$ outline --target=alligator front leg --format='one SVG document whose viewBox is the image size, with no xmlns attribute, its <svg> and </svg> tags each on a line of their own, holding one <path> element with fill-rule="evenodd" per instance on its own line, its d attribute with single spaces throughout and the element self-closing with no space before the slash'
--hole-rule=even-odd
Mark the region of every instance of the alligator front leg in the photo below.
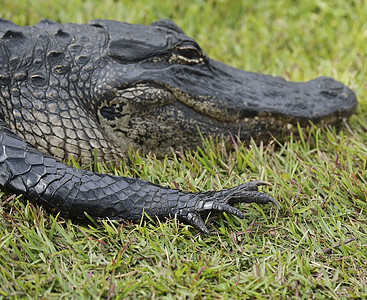
<svg viewBox="0 0 367 300">
<path fill-rule="evenodd" d="M 265 203 L 272 202 L 279 206 L 276 200 L 266 194 L 257 191 L 258 185 L 268 184 L 262 181 L 247 183 L 236 187 L 215 192 L 189 193 L 160 186 L 143 180 L 96 173 L 67 166 L 55 159 L 40 152 L 27 143 L 14 133 L 5 127 L 4 123 L 0 120 L 0 186 L 11 192 L 24 195 L 29 199 L 53 211 L 59 212 L 72 218 L 84 218 L 86 213 L 95 218 L 107 218 L 114 219 L 139 220 L 144 213 L 153 217 L 165 218 L 175 216 L 179 219 L 194 226 L 203 232 L 210 233 L 199 215 L 214 211 L 230 213 L 243 219 L 243 213 L 230 205 L 240 202 L 248 202 Z"/>
</svg>

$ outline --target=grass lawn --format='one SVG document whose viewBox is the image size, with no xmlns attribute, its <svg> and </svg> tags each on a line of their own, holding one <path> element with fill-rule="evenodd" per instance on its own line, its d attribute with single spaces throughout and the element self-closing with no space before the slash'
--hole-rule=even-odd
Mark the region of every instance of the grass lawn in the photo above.
<svg viewBox="0 0 367 300">
<path fill-rule="evenodd" d="M 210 215 L 206 221 L 213 235 L 202 235 L 189 226 L 176 221 L 124 224 L 108 222 L 78 224 L 49 213 L 21 198 L 2 193 L 0 212 L 0 299 L 117 299 L 128 298 L 183 299 L 202 298 L 275 299 L 284 298 L 331 299 L 367 297 L 367 119 L 367 0 L 316 0 L 304 1 L 278 0 L 246 1 L 234 0 L 158 1 L 126 1 L 68 0 L 60 1 L 38 0 L 2 0 L 0 16 L 22 25 L 34 24 L 43 17 L 62 22 L 83 22 L 96 18 L 106 18 L 135 23 L 147 24 L 160 18 L 171 18 L 197 41 L 211 57 L 238 68 L 280 76 L 292 81 L 306 81 L 321 75 L 333 77 L 354 89 L 359 100 L 358 112 L 337 130 L 309 128 L 301 132 L 300 138 L 290 138 L 261 145 L 238 146 L 235 151 L 229 152 L 217 143 L 205 143 L 201 149 L 160 160 L 131 153 L 130 160 L 115 169 L 105 165 L 97 166 L 103 171 L 138 177 L 164 185 L 194 191 L 233 186 L 248 180 L 266 180 L 273 183 L 273 188 L 262 188 L 280 202 L 283 209 L 278 212 L 273 205 L 240 205 L 245 214 L 244 220 L 225 215 Z"/>
</svg>

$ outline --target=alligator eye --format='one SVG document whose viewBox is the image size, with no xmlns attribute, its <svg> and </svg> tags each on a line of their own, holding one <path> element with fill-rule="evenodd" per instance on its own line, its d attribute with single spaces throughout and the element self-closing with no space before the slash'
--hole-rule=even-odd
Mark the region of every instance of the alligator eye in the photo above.
<svg viewBox="0 0 367 300">
<path fill-rule="evenodd" d="M 186 44 L 182 44 L 176 48 L 174 52 L 172 54 L 170 59 L 170 63 L 190 64 L 196 64 L 203 63 L 205 60 L 205 56 L 200 48 L 196 45 L 192 43 L 188 43 Z"/>
<path fill-rule="evenodd" d="M 202 57 L 201 53 L 197 48 L 191 47 L 180 47 L 178 50 L 178 55 L 179 55 L 187 59 L 192 60 L 198 60 Z"/>
</svg>

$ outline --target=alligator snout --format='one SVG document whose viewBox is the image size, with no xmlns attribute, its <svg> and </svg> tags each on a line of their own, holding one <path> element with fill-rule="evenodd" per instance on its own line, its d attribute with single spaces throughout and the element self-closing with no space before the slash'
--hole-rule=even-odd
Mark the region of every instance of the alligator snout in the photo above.
<svg viewBox="0 0 367 300">
<path fill-rule="evenodd" d="M 354 92 L 343 84 L 331 78 L 325 77 L 319 77 L 307 82 L 297 82 L 287 81 L 279 77 L 249 72 L 233 68 L 213 60 L 210 61 L 212 76 L 202 79 L 202 94 L 206 95 L 206 112 L 210 113 L 209 106 L 213 112 L 223 111 L 219 117 L 213 113 L 211 117 L 227 122 L 241 122 L 244 128 L 244 122 L 257 117 L 268 118 L 270 123 L 271 119 L 283 120 L 284 123 L 307 125 L 310 121 L 314 123 L 321 123 L 334 124 L 349 116 L 356 110 L 357 100 Z M 191 84 L 197 88 L 193 94 L 197 93 L 200 78 Z"/>
<path fill-rule="evenodd" d="M 343 84 L 329 77 L 319 77 L 304 83 L 293 83 L 289 82 L 290 92 L 289 94 L 294 96 L 289 103 L 285 103 L 283 116 L 288 116 L 292 123 L 298 122 L 304 125 L 308 124 L 309 122 L 318 123 L 322 122 L 330 124 L 338 123 L 342 119 L 348 117 L 357 109 L 357 100 L 354 92 Z M 293 92 L 291 91 L 293 84 L 295 88 Z"/>
</svg>

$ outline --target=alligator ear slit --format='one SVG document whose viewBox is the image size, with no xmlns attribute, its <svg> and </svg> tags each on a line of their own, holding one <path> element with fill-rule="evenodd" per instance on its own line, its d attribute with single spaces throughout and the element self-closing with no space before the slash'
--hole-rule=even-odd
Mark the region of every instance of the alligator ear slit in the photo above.
<svg viewBox="0 0 367 300">
<path fill-rule="evenodd" d="M 24 39 L 26 38 L 23 33 L 19 31 L 8 30 L 2 35 L 1 39 L 9 39 L 13 38 L 18 39 Z"/>
<path fill-rule="evenodd" d="M 69 33 L 68 33 L 61 29 L 58 29 L 54 34 L 55 36 L 64 37 L 68 37 L 70 36 Z"/>
</svg>

